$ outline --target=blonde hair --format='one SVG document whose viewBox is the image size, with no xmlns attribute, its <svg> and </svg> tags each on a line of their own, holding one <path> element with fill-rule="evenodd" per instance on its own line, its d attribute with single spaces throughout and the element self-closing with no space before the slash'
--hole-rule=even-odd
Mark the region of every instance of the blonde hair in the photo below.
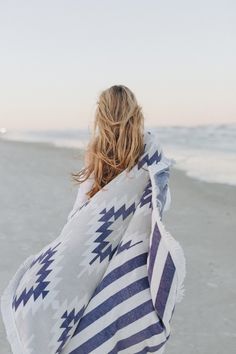
<svg viewBox="0 0 236 354">
<path fill-rule="evenodd" d="M 85 167 L 78 172 L 71 174 L 73 179 L 76 183 L 82 183 L 93 173 L 94 182 L 91 189 L 86 195 L 90 198 L 95 194 L 120 173 L 124 170 L 130 171 L 137 162 L 144 149 L 144 119 L 141 106 L 139 106 L 135 96 L 129 88 L 123 85 L 115 85 L 103 91 L 102 91 L 97 102 L 97 106 L 95 114 L 92 136 L 87 146 L 85 157 Z M 98 134 L 95 133 L 98 127 Z"/>
</svg>

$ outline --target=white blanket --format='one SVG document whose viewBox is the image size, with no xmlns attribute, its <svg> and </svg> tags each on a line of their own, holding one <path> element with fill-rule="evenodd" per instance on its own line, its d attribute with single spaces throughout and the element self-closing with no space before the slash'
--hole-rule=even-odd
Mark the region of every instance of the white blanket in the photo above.
<svg viewBox="0 0 236 354">
<path fill-rule="evenodd" d="M 166 230 L 162 220 L 162 215 L 166 202 L 171 161 L 165 157 L 160 145 L 153 134 L 145 132 L 145 150 L 138 162 L 129 173 L 125 170 L 70 215 L 59 236 L 52 242 L 44 247 L 38 254 L 29 256 L 16 272 L 1 297 L 1 309 L 4 323 L 13 354 L 52 354 L 56 353 L 69 354 L 107 354 L 124 353 L 129 354 L 162 353 L 170 334 L 170 324 L 176 303 L 182 300 L 184 293 L 184 281 L 186 270 L 184 253 L 182 247 Z"/>
</svg>

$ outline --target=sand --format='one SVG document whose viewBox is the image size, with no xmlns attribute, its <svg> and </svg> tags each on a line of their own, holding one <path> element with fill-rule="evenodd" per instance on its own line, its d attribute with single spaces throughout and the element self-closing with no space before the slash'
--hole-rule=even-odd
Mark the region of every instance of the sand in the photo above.
<svg viewBox="0 0 236 354">
<path fill-rule="evenodd" d="M 171 207 L 163 216 L 166 227 L 184 248 L 187 263 L 186 290 L 184 299 L 176 308 L 172 323 L 172 332 L 166 348 L 165 354 L 231 354 L 235 353 L 236 341 L 236 327 L 235 323 L 236 309 L 236 265 L 234 251 L 236 244 L 235 232 L 236 228 L 236 187 L 219 184 L 207 183 L 187 177 L 184 172 L 172 168 L 170 182 L 172 202 Z M 58 236 L 64 225 L 75 200 L 77 188 L 71 181 L 70 172 L 81 168 L 83 152 L 69 148 L 57 148 L 48 144 L 15 142 L 5 141 L 0 140 L 0 239 L 1 243 L 0 254 L 0 291 L 1 293 L 19 266 L 28 256 L 37 252 L 45 245 Z M 0 322 L 0 354 L 11 354 L 1 319 Z"/>
</svg>

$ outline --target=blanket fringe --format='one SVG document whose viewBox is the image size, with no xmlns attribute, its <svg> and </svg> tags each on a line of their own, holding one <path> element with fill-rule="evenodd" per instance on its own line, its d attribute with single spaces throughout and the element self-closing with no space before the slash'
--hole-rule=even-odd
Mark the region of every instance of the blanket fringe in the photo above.
<svg viewBox="0 0 236 354">
<path fill-rule="evenodd" d="M 161 217 L 159 207 L 157 203 L 157 196 L 159 192 L 154 177 L 158 172 L 163 171 L 168 168 L 175 163 L 175 160 L 171 160 L 167 158 L 163 155 L 161 160 L 157 166 L 150 165 L 149 167 L 150 177 L 152 185 L 152 196 L 153 214 L 154 220 L 157 220 L 159 225 L 162 230 L 162 235 L 167 245 L 169 251 L 175 264 L 176 268 L 177 277 L 178 281 L 176 293 L 176 302 L 181 302 L 185 294 L 184 280 L 186 275 L 186 261 L 183 249 L 179 242 L 171 235 L 169 231 L 167 231 Z"/>
<path fill-rule="evenodd" d="M 176 270 L 178 279 L 178 283 L 176 293 L 176 302 L 178 303 L 182 301 L 185 295 L 185 289 L 184 282 L 186 275 L 186 260 L 184 252 L 182 247 L 178 241 L 172 236 L 170 232 L 166 230 L 164 223 L 159 219 L 161 226 L 163 230 L 163 237 L 166 242 L 171 255 L 176 265 Z"/>
</svg>

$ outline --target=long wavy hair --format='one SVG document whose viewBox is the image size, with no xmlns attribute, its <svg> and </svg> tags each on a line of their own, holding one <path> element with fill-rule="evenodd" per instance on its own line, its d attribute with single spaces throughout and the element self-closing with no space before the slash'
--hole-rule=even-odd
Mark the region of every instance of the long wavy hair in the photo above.
<svg viewBox="0 0 236 354">
<path fill-rule="evenodd" d="M 114 85 L 100 93 L 97 103 L 93 127 L 92 136 L 87 146 L 85 153 L 85 165 L 79 172 L 71 173 L 73 181 L 79 184 L 83 182 L 93 174 L 94 182 L 90 191 L 85 194 L 90 198 L 101 189 L 115 177 L 124 170 L 130 171 L 137 162 L 144 149 L 144 117 L 142 112 L 142 108 L 138 103 L 134 94 L 129 88 L 123 85 Z"/>
</svg>

